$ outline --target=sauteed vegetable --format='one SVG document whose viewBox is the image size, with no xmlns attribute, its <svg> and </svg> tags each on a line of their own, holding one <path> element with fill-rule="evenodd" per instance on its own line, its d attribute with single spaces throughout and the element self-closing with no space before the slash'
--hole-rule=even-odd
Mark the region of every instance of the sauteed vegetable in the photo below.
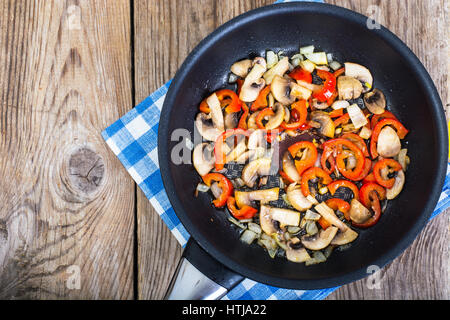
<svg viewBox="0 0 450 320">
<path fill-rule="evenodd" d="M 397 197 L 402 190 L 409 161 L 405 141 L 408 131 L 396 116 L 386 109 L 387 102 L 382 90 L 375 88 L 371 71 L 358 63 L 335 61 L 330 53 L 316 52 L 314 46 L 306 46 L 289 58 L 282 52 L 267 51 L 265 56 L 242 60 L 232 64 L 229 80 L 234 89 L 221 89 L 211 94 L 200 103 L 195 125 L 204 140 L 193 149 L 193 165 L 201 177 L 195 193 L 212 191 L 212 205 L 228 212 L 230 221 L 242 230 L 241 240 L 249 244 L 255 242 L 266 249 L 271 257 L 281 255 L 294 262 L 304 262 L 308 265 L 324 262 L 335 248 L 343 249 L 356 240 L 360 229 L 374 227 L 382 218 L 388 201 Z"/>
</svg>

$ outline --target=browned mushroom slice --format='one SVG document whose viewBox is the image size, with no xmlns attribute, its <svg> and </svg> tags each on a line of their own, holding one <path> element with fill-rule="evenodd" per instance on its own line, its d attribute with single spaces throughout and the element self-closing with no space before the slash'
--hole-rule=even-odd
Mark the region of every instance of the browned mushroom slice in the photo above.
<svg viewBox="0 0 450 320">
<path fill-rule="evenodd" d="M 351 203 L 351 207 L 349 212 L 350 216 L 350 219 L 354 222 L 358 224 L 361 224 L 365 222 L 372 216 L 369 210 L 357 200 L 356 199 L 352 199 Z"/>
<path fill-rule="evenodd" d="M 197 129 L 202 137 L 206 140 L 211 141 L 216 141 L 216 140 L 220 135 L 223 131 L 217 128 L 214 124 L 212 120 L 211 114 L 199 113 L 196 118 L 195 124 Z"/>
<path fill-rule="evenodd" d="M 245 205 L 251 205 L 251 201 L 260 201 L 262 204 L 278 200 L 279 196 L 279 187 L 275 188 L 250 191 L 242 191 L 236 190 L 235 195 L 236 203 L 239 208 L 241 208 Z"/>
<path fill-rule="evenodd" d="M 405 181 L 405 175 L 403 171 L 404 170 L 401 170 L 397 172 L 397 176 L 395 178 L 395 182 L 393 187 L 389 189 L 386 189 L 386 198 L 389 200 L 396 198 L 403 188 Z"/>
<path fill-rule="evenodd" d="M 331 245 L 344 245 L 352 242 L 358 237 L 358 233 L 353 230 L 350 228 L 349 228 L 345 231 L 339 231 L 336 235 L 331 242 Z"/>
<path fill-rule="evenodd" d="M 242 171 L 242 179 L 248 187 L 253 188 L 256 181 L 259 176 L 265 176 L 270 175 L 270 171 L 272 160 L 267 158 L 261 158 L 252 161 L 246 165 Z"/>
<path fill-rule="evenodd" d="M 308 249 L 313 250 L 320 250 L 326 248 L 331 242 L 337 233 L 338 229 L 337 227 L 331 226 L 325 230 L 321 229 L 319 232 L 312 236 L 310 236 L 306 235 L 302 237 L 301 241 L 304 246 Z"/>
<path fill-rule="evenodd" d="M 267 85 L 271 84 L 273 80 L 273 79 L 276 75 L 281 76 L 283 76 L 289 69 L 289 58 L 287 57 L 282 58 L 277 64 L 267 71 L 263 76 Z"/>
<path fill-rule="evenodd" d="M 231 69 L 231 72 L 240 77 L 245 78 L 248 74 L 249 70 L 252 66 L 252 60 L 249 59 L 245 59 L 237 62 L 232 65 L 230 71 Z"/>
<path fill-rule="evenodd" d="M 382 91 L 378 89 L 374 89 L 373 91 L 365 93 L 364 96 L 364 101 L 365 105 L 370 112 L 374 114 L 381 114 L 385 111 L 386 105 L 386 100 L 384 95 Z"/>
<path fill-rule="evenodd" d="M 368 91 L 372 88 L 373 84 L 373 78 L 369 70 L 365 67 L 361 65 L 354 63 L 346 62 L 345 64 L 344 62 L 345 70 L 345 75 L 348 76 L 352 77 L 360 81 L 364 86 L 363 92 L 367 92 Z"/>
<path fill-rule="evenodd" d="M 339 230 L 344 231 L 348 228 L 348 226 L 338 218 L 335 214 L 333 209 L 326 205 L 327 204 L 323 202 L 315 206 L 316 211 L 328 222 L 333 225 L 339 228 Z"/>
<path fill-rule="evenodd" d="M 319 131 L 322 135 L 327 136 L 325 137 L 333 138 L 335 133 L 335 126 L 333 121 L 329 115 L 325 112 L 321 111 L 313 111 L 311 114 L 311 120 L 320 124 Z"/>
<path fill-rule="evenodd" d="M 301 179 L 301 178 L 295 166 L 294 161 L 289 151 L 286 151 L 283 156 L 282 161 L 282 167 L 285 174 L 293 181 L 300 183 Z"/>
<path fill-rule="evenodd" d="M 252 69 L 246 77 L 242 86 L 241 91 L 239 96 L 240 100 L 246 102 L 250 102 L 255 101 L 258 96 L 260 91 L 265 87 L 265 81 L 262 77 L 266 70 L 266 64 L 264 59 L 260 57 L 257 58 L 255 58 Z"/>
<path fill-rule="evenodd" d="M 337 81 L 337 85 L 339 97 L 340 100 L 345 99 L 343 100 L 347 100 L 356 99 L 360 97 L 362 92 L 363 92 L 363 88 L 361 82 L 354 78 L 349 76 L 340 76 Z"/>
<path fill-rule="evenodd" d="M 265 126 L 266 130 L 272 130 L 279 127 L 282 123 L 284 121 L 285 115 L 285 109 L 283 105 L 279 103 L 275 103 L 273 110 L 275 111 L 275 115 L 271 116 Z"/>
<path fill-rule="evenodd" d="M 301 211 L 305 211 L 311 208 L 313 204 L 313 203 L 306 198 L 303 194 L 301 190 L 301 187 L 295 183 L 289 185 L 286 191 L 288 201 L 296 210 Z"/>
<path fill-rule="evenodd" d="M 215 159 L 213 155 L 213 145 L 206 143 L 201 143 L 194 148 L 193 155 L 193 164 L 200 176 L 203 176 L 210 172 L 214 167 Z"/>
<path fill-rule="evenodd" d="M 260 214 L 260 222 L 261 228 L 266 234 L 271 235 L 277 231 L 276 226 L 298 226 L 300 221 L 300 213 L 296 211 L 282 208 L 272 207 L 264 205 L 261 205 Z"/>
<path fill-rule="evenodd" d="M 286 252 L 286 258 L 290 261 L 297 263 L 301 263 L 311 259 L 311 257 L 303 246 L 300 241 L 301 240 L 296 237 L 294 237 L 288 242 Z"/>
<path fill-rule="evenodd" d="M 292 104 L 295 100 L 295 97 L 291 95 L 291 81 L 287 79 L 277 75 L 273 78 L 271 86 L 271 92 L 276 100 L 282 104 L 284 105 L 288 105 Z"/>
</svg>

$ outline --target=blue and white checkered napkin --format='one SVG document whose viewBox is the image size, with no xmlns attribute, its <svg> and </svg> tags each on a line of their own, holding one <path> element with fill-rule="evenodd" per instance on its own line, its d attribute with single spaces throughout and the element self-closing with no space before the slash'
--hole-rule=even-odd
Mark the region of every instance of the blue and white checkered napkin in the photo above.
<svg viewBox="0 0 450 320">
<path fill-rule="evenodd" d="M 157 144 L 158 127 L 162 105 L 171 81 L 169 81 L 133 109 L 102 132 L 103 137 L 108 145 L 121 162 L 132 177 L 142 190 L 162 219 L 182 246 L 186 244 L 190 236 L 178 219 L 171 205 L 164 189 L 158 163 Z M 223 299 L 238 300 L 236 299 L 253 300 L 276 299 L 289 300 L 293 299 L 310 300 L 317 300 L 322 299 L 338 288 L 332 288 L 317 290 L 291 290 L 273 287 L 259 283 L 249 279 L 245 280 L 228 293 Z M 447 171 L 447 175 L 441 196 L 432 217 L 440 213 L 450 206 L 450 166 Z M 276 2 L 287 2 L 300 0 L 286 0 Z M 319 0 L 315 2 L 323 2 Z"/>
</svg>

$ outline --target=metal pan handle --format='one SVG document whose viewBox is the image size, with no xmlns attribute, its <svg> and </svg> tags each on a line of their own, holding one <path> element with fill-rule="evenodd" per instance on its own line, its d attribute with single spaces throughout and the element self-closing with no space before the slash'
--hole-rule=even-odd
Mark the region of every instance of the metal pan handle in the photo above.
<svg viewBox="0 0 450 320">
<path fill-rule="evenodd" d="M 212 257 L 203 249 L 191 237 L 187 244 L 167 291 L 164 299 L 169 300 L 216 300 L 222 297 L 235 286 L 243 280 L 242 276 L 232 271 L 216 260 Z"/>
</svg>

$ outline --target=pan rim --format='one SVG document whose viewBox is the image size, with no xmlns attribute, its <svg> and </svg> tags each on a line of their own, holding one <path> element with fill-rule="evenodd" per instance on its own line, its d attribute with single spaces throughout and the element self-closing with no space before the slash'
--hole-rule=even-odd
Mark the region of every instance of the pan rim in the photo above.
<svg viewBox="0 0 450 320">
<path fill-rule="evenodd" d="M 333 5 L 320 3 L 312 3 L 293 2 L 289 3 L 274 4 L 249 11 L 232 19 L 215 30 L 198 44 L 188 56 L 177 72 L 171 83 L 163 105 L 158 132 L 158 157 L 162 176 L 167 178 L 162 180 L 169 199 L 182 224 L 197 243 L 214 258 L 232 270 L 246 277 L 259 282 L 274 286 L 292 289 L 323 289 L 345 284 L 368 276 L 366 265 L 342 275 L 317 279 L 309 279 L 297 280 L 271 276 L 246 267 L 221 252 L 206 240 L 190 220 L 176 194 L 169 167 L 169 154 L 166 142 L 169 136 L 169 115 L 172 110 L 176 89 L 182 81 L 189 66 L 199 58 L 203 52 L 224 35 L 238 26 L 266 16 L 294 10 L 298 12 L 308 12 L 329 15 L 357 24 L 365 24 L 368 18 L 363 15 L 347 9 Z M 430 191 L 430 195 L 420 217 L 406 233 L 404 237 L 389 250 L 372 262 L 381 268 L 403 253 L 412 243 L 426 224 L 438 201 L 443 186 L 446 173 L 448 148 L 447 126 L 442 103 L 437 90 L 428 72 L 414 53 L 394 34 L 382 25 L 381 28 L 370 30 L 375 35 L 386 41 L 388 45 L 397 51 L 414 72 L 418 82 L 423 86 L 423 90 L 429 98 L 438 136 L 439 165 L 436 169 L 436 182 Z"/>
</svg>

